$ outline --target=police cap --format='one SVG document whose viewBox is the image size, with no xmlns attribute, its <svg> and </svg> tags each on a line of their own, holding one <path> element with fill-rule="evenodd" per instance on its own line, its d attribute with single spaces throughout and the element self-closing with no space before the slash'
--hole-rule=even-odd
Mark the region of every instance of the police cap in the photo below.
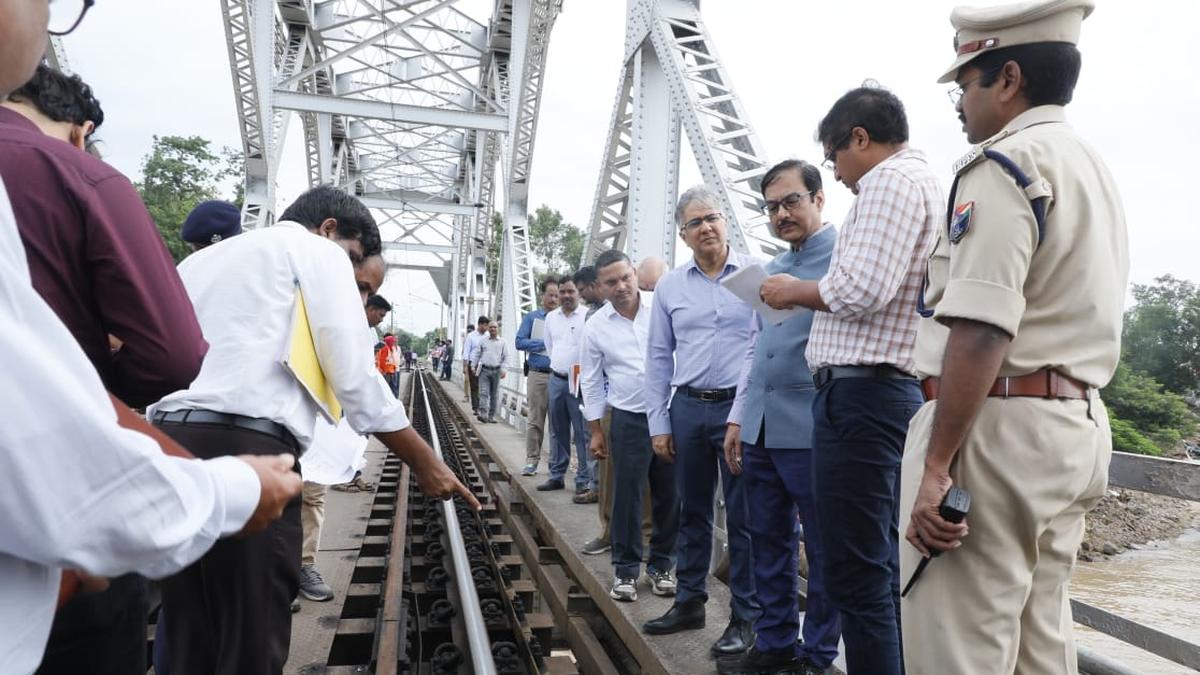
<svg viewBox="0 0 1200 675">
<path fill-rule="evenodd" d="M 1076 44 L 1079 38 L 1081 23 L 1094 9 L 1094 0 L 1033 0 L 1028 2 L 988 7 L 957 7 L 952 11 L 950 19 L 956 33 L 954 40 L 956 59 L 937 82 L 944 83 L 954 80 L 962 66 L 989 50 L 1031 43 L 1055 42 Z"/>
<path fill-rule="evenodd" d="M 199 204 L 188 215 L 182 227 L 180 236 L 184 241 L 202 246 L 209 245 L 242 233 L 240 210 L 230 202 L 218 200 L 210 200 Z"/>
</svg>

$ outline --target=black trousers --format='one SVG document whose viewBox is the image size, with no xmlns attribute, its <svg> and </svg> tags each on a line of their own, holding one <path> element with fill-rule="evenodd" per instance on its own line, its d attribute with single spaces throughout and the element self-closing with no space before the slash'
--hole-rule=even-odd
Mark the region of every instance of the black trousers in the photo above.
<svg viewBox="0 0 1200 675">
<path fill-rule="evenodd" d="M 43 660 L 36 675 L 75 675 L 79 673 L 92 673 L 98 675 L 145 675 L 147 668 L 147 647 L 146 636 L 149 607 L 148 582 L 139 574 L 127 574 L 111 580 L 107 590 L 96 593 L 78 593 L 56 613 Z"/>
<path fill-rule="evenodd" d="M 257 535 L 221 539 L 200 560 L 162 582 L 163 611 L 167 617 L 165 643 L 171 675 L 281 675 L 289 651 L 291 620 L 290 603 L 299 590 L 302 535 L 300 512 L 301 499 L 297 498 L 287 505 L 282 518 Z M 265 455 L 297 452 L 295 447 L 271 436 L 243 429 L 207 425 L 159 423 L 161 429 L 200 458 L 242 454 Z"/>
</svg>

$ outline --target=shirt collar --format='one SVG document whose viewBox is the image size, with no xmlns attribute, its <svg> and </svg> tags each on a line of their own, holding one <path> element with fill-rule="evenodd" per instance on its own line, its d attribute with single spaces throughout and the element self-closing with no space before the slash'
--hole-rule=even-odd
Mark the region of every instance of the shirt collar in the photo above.
<svg viewBox="0 0 1200 675">
<path fill-rule="evenodd" d="M 1056 105 L 1043 105 L 1028 109 L 1014 118 L 1004 127 L 1004 131 L 1018 131 L 1034 125 L 1052 122 L 1066 122 L 1065 107 Z"/>
<path fill-rule="evenodd" d="M 824 222 L 820 228 L 811 234 L 804 240 L 798 244 L 789 246 L 789 251 L 795 253 L 804 250 L 805 245 L 815 240 L 820 235 L 827 230 L 833 227 L 832 222 Z"/>
<path fill-rule="evenodd" d="M 858 182 L 858 188 L 861 193 L 864 184 L 873 176 L 882 171 L 883 168 L 907 159 L 916 159 L 925 162 L 925 156 L 922 151 L 909 147 L 907 147 L 891 155 L 874 166 L 861 177 Z"/>
<path fill-rule="evenodd" d="M 0 106 L 0 124 L 6 124 L 19 127 L 25 130 L 41 133 L 41 131 L 33 121 L 16 111 L 6 107 Z"/>
<path fill-rule="evenodd" d="M 727 256 L 725 266 L 726 268 L 731 267 L 736 270 L 742 267 L 744 263 L 741 255 L 735 250 L 727 244 Z M 695 269 L 703 274 L 703 271 L 699 267 L 694 256 L 683 266 L 687 269 Z"/>
</svg>

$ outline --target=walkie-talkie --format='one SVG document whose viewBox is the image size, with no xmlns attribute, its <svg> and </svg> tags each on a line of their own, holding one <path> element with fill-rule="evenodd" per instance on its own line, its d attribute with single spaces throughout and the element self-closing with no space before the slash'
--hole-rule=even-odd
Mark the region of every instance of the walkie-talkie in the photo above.
<svg viewBox="0 0 1200 675">
<path fill-rule="evenodd" d="M 961 523 L 965 518 L 969 510 L 971 499 L 970 494 L 965 490 L 956 486 L 952 486 L 945 496 L 939 508 L 939 515 L 945 520 L 952 523 Z M 922 558 L 910 579 L 901 593 L 901 597 L 906 596 L 931 560 L 939 555 L 942 551 L 930 548 L 930 556 Z"/>
</svg>

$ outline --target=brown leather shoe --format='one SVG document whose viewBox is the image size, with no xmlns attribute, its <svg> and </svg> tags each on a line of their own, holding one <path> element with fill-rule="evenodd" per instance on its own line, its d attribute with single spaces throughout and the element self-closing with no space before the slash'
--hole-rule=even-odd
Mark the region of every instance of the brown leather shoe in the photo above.
<svg viewBox="0 0 1200 675">
<path fill-rule="evenodd" d="M 573 502 L 577 504 L 588 504 L 597 503 L 599 499 L 598 494 L 595 490 L 588 489 L 574 495 Z"/>
</svg>

